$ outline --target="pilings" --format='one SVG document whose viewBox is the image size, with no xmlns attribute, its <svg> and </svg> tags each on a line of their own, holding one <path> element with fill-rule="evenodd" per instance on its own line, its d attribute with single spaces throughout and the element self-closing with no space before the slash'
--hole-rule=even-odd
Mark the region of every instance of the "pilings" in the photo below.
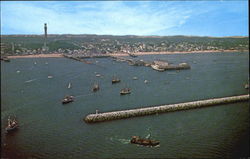
<svg viewBox="0 0 250 159">
<path fill-rule="evenodd" d="M 140 116 L 152 115 L 154 114 L 170 112 L 183 110 L 190 109 L 199 108 L 217 105 L 221 104 L 225 104 L 239 102 L 248 101 L 249 99 L 249 94 L 247 95 L 233 96 L 231 97 L 217 98 L 205 100 L 175 104 L 165 105 L 150 107 L 141 108 L 128 110 L 118 111 L 108 112 L 104 113 L 92 114 L 87 115 L 84 120 L 85 122 L 90 123 L 100 122 L 112 120 L 122 119 Z"/>
</svg>

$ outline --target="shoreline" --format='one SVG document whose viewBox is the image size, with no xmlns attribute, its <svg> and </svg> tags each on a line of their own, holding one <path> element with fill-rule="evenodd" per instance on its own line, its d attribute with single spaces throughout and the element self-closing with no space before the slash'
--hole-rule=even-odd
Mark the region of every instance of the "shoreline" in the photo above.
<svg viewBox="0 0 250 159">
<path fill-rule="evenodd" d="M 204 53 L 219 53 L 236 52 L 247 52 L 250 50 L 245 50 L 241 51 L 237 50 L 206 50 L 202 51 L 185 51 L 181 52 L 177 51 L 171 52 L 143 52 L 131 53 L 137 56 L 144 55 L 162 55 L 181 54 L 185 54 Z M 51 54 L 46 54 L 28 55 L 22 55 L 6 56 L 10 59 L 21 58 L 57 58 L 64 57 L 63 54 L 57 53 L 53 53 Z M 105 55 L 114 56 L 130 56 L 126 53 L 115 53 L 111 54 L 107 54 Z"/>
<path fill-rule="evenodd" d="M 9 59 L 22 58 L 50 58 L 48 57 L 56 58 L 63 57 L 63 55 L 58 53 L 53 53 L 51 54 L 44 54 L 30 55 L 21 55 L 7 56 Z"/>
<path fill-rule="evenodd" d="M 221 53 L 236 52 L 247 52 L 250 50 L 245 50 L 241 51 L 237 50 L 206 50 L 202 51 L 187 51 L 179 52 L 181 51 L 167 52 L 143 52 L 131 53 L 137 56 L 144 55 L 166 55 L 181 54 L 193 54 L 197 53 L 201 54 L 208 53 Z M 119 53 L 115 54 L 109 54 L 107 55 L 114 56 L 130 56 L 126 53 Z"/>
</svg>

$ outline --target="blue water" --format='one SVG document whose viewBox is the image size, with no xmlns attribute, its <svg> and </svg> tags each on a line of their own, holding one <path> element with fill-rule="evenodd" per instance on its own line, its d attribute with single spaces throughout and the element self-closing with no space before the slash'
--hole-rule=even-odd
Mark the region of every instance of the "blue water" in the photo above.
<svg viewBox="0 0 250 159">
<path fill-rule="evenodd" d="M 220 158 L 245 157 L 250 155 L 248 151 L 249 145 L 249 104 L 245 102 L 171 113 L 106 122 L 95 124 L 86 124 L 83 120 L 86 115 L 92 113 L 97 109 L 101 112 L 119 110 L 165 104 L 170 104 L 219 97 L 247 94 L 248 90 L 243 87 L 248 81 L 249 63 L 249 53 L 209 53 L 207 54 L 163 55 L 150 55 L 140 56 L 136 59 L 150 60 L 159 59 L 166 60 L 174 64 L 186 62 L 191 65 L 191 70 L 157 72 L 149 67 L 130 66 L 126 63 L 114 61 L 110 58 L 89 59 L 94 64 L 87 64 L 64 58 L 40 58 L 14 59 L 9 63 L 1 62 L 1 137 L 2 157 L 15 158 L 86 158 Z M 151 148 L 133 145 L 129 143 L 131 136 L 137 135 L 143 137 L 150 135 L 152 139 L 160 140 L 160 146 Z M 19 130 L 9 135 L 4 135 L 4 129 L 9 115 L 16 116 L 20 124 Z M 76 96 L 75 102 L 65 105 L 60 104 L 62 99 L 67 94 Z M 131 95 L 120 96 L 119 91 L 125 87 L 130 87 L 132 91 Z M 100 91 L 95 93 L 91 92 L 92 85 L 97 82 L 100 84 Z M 111 85 L 112 76 L 116 76 L 121 79 L 121 83 Z M 72 89 L 67 88 L 69 82 L 72 84 Z M 53 79 L 47 79 L 48 75 L 52 75 Z M 98 72 L 102 77 L 95 77 Z M 145 85 L 144 80 L 150 81 Z M 136 76 L 139 80 L 132 80 Z"/>
</svg>

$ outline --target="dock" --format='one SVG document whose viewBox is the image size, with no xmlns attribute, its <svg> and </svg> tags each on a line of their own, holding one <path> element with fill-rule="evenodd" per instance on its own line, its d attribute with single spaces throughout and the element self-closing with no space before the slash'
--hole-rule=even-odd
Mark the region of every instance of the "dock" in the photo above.
<svg viewBox="0 0 250 159">
<path fill-rule="evenodd" d="M 87 115 L 83 120 L 87 123 L 92 123 L 108 121 L 136 117 L 149 115 L 153 115 L 163 113 L 178 111 L 190 109 L 201 108 L 205 107 L 218 105 L 225 104 L 240 102 L 245 102 L 249 100 L 249 94 L 245 95 L 233 96 L 230 97 L 216 98 L 204 100 L 175 104 L 163 105 L 148 107 L 134 109 L 117 111 L 108 112 L 92 114 Z"/>
<path fill-rule="evenodd" d="M 88 64 L 92 63 L 84 59 L 89 58 L 102 58 L 111 57 L 108 55 L 97 55 L 99 54 L 95 55 L 77 55 L 71 54 L 73 55 L 63 54 L 63 57 L 71 59 L 78 61 L 83 62 L 87 64 Z"/>
</svg>

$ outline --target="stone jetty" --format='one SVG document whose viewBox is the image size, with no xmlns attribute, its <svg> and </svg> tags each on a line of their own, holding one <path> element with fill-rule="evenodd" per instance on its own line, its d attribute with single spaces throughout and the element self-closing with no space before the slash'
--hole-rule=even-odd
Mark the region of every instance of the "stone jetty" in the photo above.
<svg viewBox="0 0 250 159">
<path fill-rule="evenodd" d="M 128 110 L 117 111 L 102 113 L 91 114 L 87 115 L 84 119 L 85 122 L 89 123 L 93 123 L 107 121 L 121 119 L 129 118 L 134 117 L 150 115 L 162 113 L 177 111 L 204 107 L 213 106 L 221 104 L 225 104 L 239 102 L 248 101 L 249 99 L 249 94 L 245 95 L 242 95 L 229 97 L 219 98 L 210 99 L 184 103 L 165 105 L 141 108 Z"/>
</svg>

